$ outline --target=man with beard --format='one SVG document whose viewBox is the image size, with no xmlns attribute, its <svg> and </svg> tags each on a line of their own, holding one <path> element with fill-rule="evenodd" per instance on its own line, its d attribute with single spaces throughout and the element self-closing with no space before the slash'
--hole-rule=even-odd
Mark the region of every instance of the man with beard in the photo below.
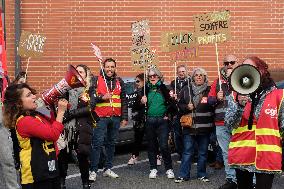
<svg viewBox="0 0 284 189">
<path fill-rule="evenodd" d="M 128 115 L 128 109 L 127 105 L 125 88 L 123 80 L 116 75 L 116 64 L 115 60 L 111 58 L 108 58 L 103 61 L 103 69 L 98 77 L 93 77 L 93 86 L 91 86 L 89 91 L 92 111 L 95 111 L 99 117 L 99 120 L 93 130 L 92 145 L 91 161 L 90 172 L 89 180 L 94 181 L 96 180 L 101 149 L 104 144 L 106 151 L 106 160 L 104 168 L 103 176 L 114 178 L 118 178 L 119 176 L 111 170 L 112 164 L 115 148 L 115 141 L 116 141 L 120 125 L 125 126 L 127 125 Z"/>
<path fill-rule="evenodd" d="M 235 170 L 231 168 L 228 164 L 228 151 L 231 134 L 230 129 L 224 126 L 224 122 L 225 114 L 227 108 L 228 102 L 227 100 L 229 95 L 231 94 L 231 90 L 229 89 L 228 78 L 234 68 L 238 66 L 237 58 L 233 55 L 228 55 L 224 58 L 223 65 L 224 66 L 221 70 L 221 78 L 214 81 L 211 87 L 208 97 L 208 103 L 212 105 L 215 109 L 215 121 L 217 140 L 222 150 L 223 159 L 225 168 L 226 178 L 226 183 L 218 189 L 237 189 Z M 221 88 L 219 87 L 221 83 Z"/>
</svg>

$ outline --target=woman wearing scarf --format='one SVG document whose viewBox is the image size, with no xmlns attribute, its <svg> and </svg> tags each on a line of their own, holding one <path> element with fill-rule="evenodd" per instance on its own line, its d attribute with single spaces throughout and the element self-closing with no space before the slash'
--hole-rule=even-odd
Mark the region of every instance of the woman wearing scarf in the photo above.
<svg viewBox="0 0 284 189">
<path fill-rule="evenodd" d="M 197 68 L 193 70 L 191 87 L 187 87 L 183 89 L 180 93 L 180 100 L 178 106 L 180 110 L 183 115 L 188 114 L 192 116 L 193 120 L 192 127 L 183 127 L 183 138 L 184 146 L 180 168 L 179 175 L 175 182 L 178 183 L 189 180 L 190 176 L 190 172 L 192 159 L 194 152 L 195 144 L 197 144 L 198 155 L 197 168 L 197 178 L 203 182 L 209 182 L 206 171 L 207 153 L 209 142 L 210 134 L 213 130 L 213 113 L 214 111 L 212 107 L 208 104 L 207 99 L 210 88 L 208 85 L 208 81 L 207 74 L 205 70 L 201 68 Z"/>
</svg>

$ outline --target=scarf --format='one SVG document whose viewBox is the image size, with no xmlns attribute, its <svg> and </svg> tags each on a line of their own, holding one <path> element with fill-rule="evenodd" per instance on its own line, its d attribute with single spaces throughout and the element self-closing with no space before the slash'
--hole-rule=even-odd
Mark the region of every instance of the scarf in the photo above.
<svg viewBox="0 0 284 189">
<path fill-rule="evenodd" d="M 192 103 L 194 104 L 194 108 L 195 106 L 196 108 L 199 103 L 203 95 L 203 93 L 207 88 L 208 84 L 206 83 L 202 84 L 204 85 L 196 86 L 194 82 L 192 82 L 192 93 L 193 91 Z"/>
</svg>

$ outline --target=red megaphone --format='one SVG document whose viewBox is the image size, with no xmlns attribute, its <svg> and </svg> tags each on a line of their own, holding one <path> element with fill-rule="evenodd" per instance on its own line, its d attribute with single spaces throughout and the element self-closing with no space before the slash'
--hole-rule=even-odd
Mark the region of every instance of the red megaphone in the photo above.
<svg viewBox="0 0 284 189">
<path fill-rule="evenodd" d="M 54 104 L 57 100 L 58 102 L 58 97 L 60 97 L 62 96 L 71 89 L 77 88 L 80 87 L 85 87 L 86 85 L 85 81 L 83 79 L 76 69 L 71 65 L 68 65 L 68 69 L 65 76 L 60 82 L 55 85 L 50 89 L 45 91 L 42 95 L 42 100 L 43 100 L 45 104 L 49 106 Z"/>
</svg>

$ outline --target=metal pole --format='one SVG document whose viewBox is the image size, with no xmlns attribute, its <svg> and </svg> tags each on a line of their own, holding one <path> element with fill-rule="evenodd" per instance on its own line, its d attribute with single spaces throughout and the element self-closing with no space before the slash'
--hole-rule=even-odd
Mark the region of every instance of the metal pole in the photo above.
<svg viewBox="0 0 284 189">
<path fill-rule="evenodd" d="M 21 30 L 20 13 L 20 0 L 15 0 L 15 15 L 14 19 L 15 25 L 15 46 L 14 50 L 15 54 L 15 77 L 21 70 L 21 59 L 19 55 L 18 54 L 18 50 L 20 39 Z"/>
</svg>

